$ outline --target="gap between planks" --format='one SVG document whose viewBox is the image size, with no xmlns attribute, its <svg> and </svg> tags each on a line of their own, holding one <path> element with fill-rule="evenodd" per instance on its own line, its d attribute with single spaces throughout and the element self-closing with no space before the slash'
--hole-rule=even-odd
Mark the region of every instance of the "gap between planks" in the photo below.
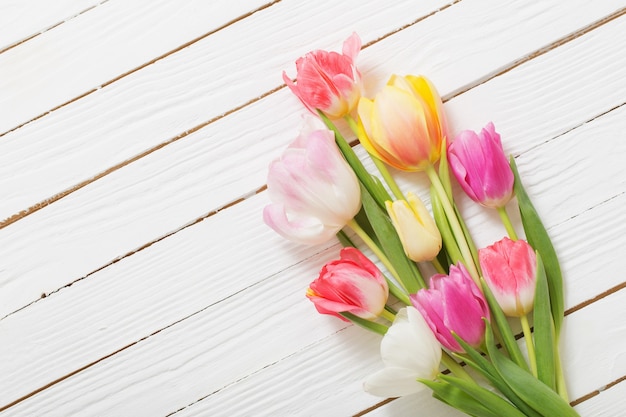
<svg viewBox="0 0 626 417">
<path fill-rule="evenodd" d="M 37 211 L 86 186 L 130 164 L 223 118 L 257 102 L 287 86 L 282 84 L 234 108 L 191 128 L 176 136 L 135 156 L 93 176 L 89 179 L 79 183 L 1 221 L 0 225 L 1 229 Z M 452 93 L 442 97 L 443 103 L 514 69 L 519 66 L 556 48 L 574 40 L 625 14 L 626 14 L 626 6 L 609 15 L 547 45 L 511 63 L 501 70 L 481 78 Z M 233 20 L 218 28 L 192 40 L 171 51 L 170 51 L 95 88 L 28 121 L 13 129 L 1 134 L 0 137 L 67 105 L 76 101 L 127 76 L 161 60 L 227 27 L 275 4 L 282 0 L 275 0 Z M 365 44 L 362 49 L 365 49 L 385 39 L 390 36 L 414 25 L 462 1 L 456 0 L 416 20 Z"/>
<path fill-rule="evenodd" d="M 109 1 L 110 0 L 102 0 L 102 1 L 87 8 L 63 20 L 45 28 L 38 32 L 34 34 L 7 46 L 0 50 L 0 54 L 1 54 L 7 51 L 25 43 L 55 28 L 67 22 L 84 14 Z M 2 136 L 9 132 L 6 132 L 1 135 Z"/>
<path fill-rule="evenodd" d="M 0 406 L 0 412 L 8 409 L 49 388 L 87 369 L 104 361 L 109 358 L 138 344 L 161 332 L 182 322 L 200 313 L 210 306 L 208 306 L 203 309 L 197 311 L 143 337 L 103 357 L 50 382 L 31 392 L 17 399 L 6 405 Z M 572 307 L 565 311 L 565 317 L 594 302 L 598 301 L 622 290 L 626 288 L 626 281 L 606 291 L 591 299 Z M 598 395 L 603 391 L 612 387 L 625 380 L 626 376 L 622 376 L 583 396 L 571 402 L 572 407 Z M 391 398 L 382 401 L 353 416 L 354 417 L 361 417 L 372 411 L 393 401 L 396 398 Z M 183 407 L 169 415 L 174 415 L 178 412 L 183 410 L 187 407 Z M 521 334 L 516 336 L 520 338 Z M 198 220 L 201 221 L 205 218 Z"/>
<path fill-rule="evenodd" d="M 173 49 L 143 64 L 125 72 L 118 76 L 110 80 L 103 83 L 99 86 L 92 89 L 61 104 L 56 106 L 49 110 L 33 118 L 28 120 L 13 128 L 0 134 L 1 137 L 41 118 L 74 102 L 75 102 L 130 75 L 186 48 L 256 13 L 272 6 L 283 0 L 276 0 L 265 4 L 224 24 Z M 21 44 L 35 37 L 34 36 L 19 43 Z M 85 11 L 93 10 L 93 7 Z M 62 22 L 54 26 L 59 26 Z M 5 52 L 8 48 L 0 52 Z"/>
</svg>

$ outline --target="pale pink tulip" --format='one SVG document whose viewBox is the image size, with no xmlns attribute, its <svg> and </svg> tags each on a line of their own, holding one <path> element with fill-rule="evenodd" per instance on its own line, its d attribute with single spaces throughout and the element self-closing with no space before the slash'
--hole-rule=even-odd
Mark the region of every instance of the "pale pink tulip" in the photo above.
<svg viewBox="0 0 626 417">
<path fill-rule="evenodd" d="M 316 109 L 322 110 L 329 118 L 340 118 L 350 113 L 355 107 L 361 95 L 361 76 L 354 63 L 361 46 L 361 40 L 355 32 L 344 42 L 342 54 L 320 50 L 313 51 L 296 60 L 297 78 L 295 85 L 283 71 L 283 79 L 286 84 L 310 111 L 317 115 Z"/>
<path fill-rule="evenodd" d="M 346 312 L 367 320 L 372 320 L 379 316 L 384 308 L 388 297 L 388 284 L 379 269 L 357 249 L 348 247 L 341 250 L 340 259 L 329 262 L 323 267 L 318 278 L 311 283 L 306 295 L 314 304 L 319 313 L 333 315 L 345 320 L 339 313 Z"/>
<path fill-rule="evenodd" d="M 449 275 L 437 274 L 431 278 L 429 289 L 424 289 L 411 296 L 411 300 L 414 306 L 421 312 L 429 326 L 441 344 L 451 351 L 462 352 L 463 350 L 452 334 L 453 331 L 463 340 L 474 347 L 478 347 L 483 341 L 485 330 L 485 323 L 482 318 L 489 319 L 490 315 L 488 305 L 481 291 L 474 282 L 463 264 L 450 266 Z"/>
<path fill-rule="evenodd" d="M 397 397 L 415 393 L 427 388 L 418 379 L 434 380 L 438 373 L 442 354 L 441 347 L 420 313 L 414 308 L 410 306 L 399 310 L 392 325 L 383 337 L 380 347 L 381 355 L 385 368 L 371 375 L 364 383 L 364 389 L 371 394 L 382 397 Z"/>
<path fill-rule="evenodd" d="M 520 317 L 526 315 L 533 309 L 536 280 L 536 266 L 537 262 L 535 252 L 531 246 L 523 240 L 514 241 L 506 237 L 491 246 L 479 250 L 479 259 L 484 278 L 503 311 L 507 316 Z"/>
<path fill-rule="evenodd" d="M 326 128 L 314 130 L 308 128 L 284 151 L 282 156 L 270 165 L 267 182 L 268 191 L 272 204 L 266 206 L 263 213 L 264 221 L 279 234 L 288 239 L 299 243 L 310 244 L 318 244 L 328 241 L 350 221 L 360 209 L 361 204 L 359 183 L 356 176 L 341 154 L 335 142 L 334 133 Z"/>
<path fill-rule="evenodd" d="M 462 131 L 450 144 L 448 148 L 448 157 L 450 168 L 464 191 L 473 200 L 487 207 L 494 208 L 503 207 L 512 198 L 514 177 L 507 158 L 503 150 L 499 134 L 495 130 L 494 124 L 490 122 L 478 134 L 470 130 Z"/>
</svg>

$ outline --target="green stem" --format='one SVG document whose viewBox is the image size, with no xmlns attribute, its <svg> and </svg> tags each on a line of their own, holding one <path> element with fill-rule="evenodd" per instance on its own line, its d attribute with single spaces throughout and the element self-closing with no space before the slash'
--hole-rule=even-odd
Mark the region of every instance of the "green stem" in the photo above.
<svg viewBox="0 0 626 417">
<path fill-rule="evenodd" d="M 531 371 L 534 377 L 537 377 L 537 369 L 536 358 L 532 336 L 528 320 L 527 315 L 520 316 L 520 318 L 528 354 Z"/>
<path fill-rule="evenodd" d="M 451 228 L 468 271 L 478 286 L 480 287 L 479 274 L 473 259 L 471 251 L 462 228 L 457 217 L 453 206 L 433 165 L 431 164 L 426 168 L 426 172 L 438 196 Z"/>
<path fill-rule="evenodd" d="M 454 374 L 458 377 L 469 382 L 476 383 L 475 381 L 456 360 L 449 354 L 445 350 L 442 353 L 442 361 L 447 368 Z"/>
<path fill-rule="evenodd" d="M 397 281 L 401 285 L 403 286 L 403 291 L 395 287 L 394 283 L 388 280 L 389 287 L 390 291 L 394 296 L 407 305 L 412 305 L 407 295 L 408 291 L 403 285 L 398 273 L 391 263 L 386 255 L 382 251 L 380 248 L 358 224 L 353 218 L 347 224 L 363 241 L 378 258 Z"/>
<path fill-rule="evenodd" d="M 379 159 L 372 155 L 369 155 L 383 178 L 396 198 L 400 200 L 404 200 L 405 196 L 397 184 L 395 180 L 391 175 L 388 170 L 385 164 Z M 362 129 L 360 129 L 357 123 L 352 116 L 346 115 L 344 118 L 353 132 L 362 143 L 362 136 L 364 133 Z"/>
<path fill-rule="evenodd" d="M 435 268 L 438 273 L 442 274 L 446 274 L 446 272 L 445 270 L 437 258 L 435 256 L 431 262 Z"/>
<path fill-rule="evenodd" d="M 563 372 L 563 368 L 560 355 L 559 344 L 559 335 L 556 335 L 554 343 L 554 351 L 556 378 L 556 386 L 558 394 L 567 402 L 569 403 L 569 397 L 568 393 Z"/>
<path fill-rule="evenodd" d="M 518 237 L 513 226 L 509 216 L 508 215 L 504 206 L 497 208 L 498 213 L 500 216 L 502 222 L 509 236 L 512 240 L 518 240 Z"/>
<path fill-rule="evenodd" d="M 389 321 L 393 323 L 395 319 L 395 315 L 392 313 L 384 309 L 383 310 L 380 315 L 380 316 Z"/>
</svg>

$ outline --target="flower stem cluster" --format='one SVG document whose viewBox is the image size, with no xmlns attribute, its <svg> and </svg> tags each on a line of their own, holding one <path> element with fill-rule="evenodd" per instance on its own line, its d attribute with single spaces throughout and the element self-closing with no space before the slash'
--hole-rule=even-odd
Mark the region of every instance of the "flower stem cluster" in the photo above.
<svg viewBox="0 0 626 417">
<path fill-rule="evenodd" d="M 495 415 L 540 417 L 577 416 L 567 399 L 558 346 L 563 313 L 562 276 L 550 238 L 521 183 L 514 160 L 507 158 L 494 124 L 489 122 L 479 133 L 464 129 L 452 139 L 449 135 L 442 100 L 430 80 L 422 76 L 391 76 L 387 84 L 372 98 L 364 97 L 356 58 L 362 43 L 355 33 L 345 41 L 342 54 L 315 50 L 296 61 L 297 75 L 295 82 L 283 74 L 284 81 L 308 109 L 324 123 L 308 126 L 269 168 L 268 189 L 272 203 L 265 208 L 264 221 L 281 235 L 298 243 L 318 245 L 337 237 L 345 246 L 338 259 L 327 263 L 305 293 L 319 312 L 345 319 L 382 335 L 380 350 L 384 368 L 369 377 L 364 385 L 367 392 L 384 397 L 401 396 L 430 388 L 436 398 L 471 416 L 490 417 Z M 477 249 L 452 193 L 453 178 L 471 201 L 498 212 L 507 236 L 489 246 Z M 430 182 L 430 210 L 414 190 L 404 192 L 394 179 L 393 169 L 425 175 Z M 343 119 L 368 153 L 380 177 L 368 171 L 336 127 Z M 517 225 L 508 216 L 506 208 L 515 196 L 526 241 L 518 238 Z M 526 346 L 526 356 L 522 353 L 507 317 L 519 317 Z M 356 247 L 368 248 L 381 264 L 380 268 Z M 478 382 L 465 371 L 467 367 L 483 377 Z M 452 372 L 446 375 L 439 372 L 441 363 Z M 532 331 L 529 315 L 533 311 Z"/>
</svg>

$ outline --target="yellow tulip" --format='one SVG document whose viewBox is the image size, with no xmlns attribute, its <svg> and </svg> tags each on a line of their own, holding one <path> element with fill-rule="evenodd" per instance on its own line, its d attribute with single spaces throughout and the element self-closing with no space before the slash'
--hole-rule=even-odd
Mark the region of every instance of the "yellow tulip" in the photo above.
<svg viewBox="0 0 626 417">
<path fill-rule="evenodd" d="M 394 202 L 387 201 L 386 204 L 387 211 L 403 245 L 405 252 L 409 258 L 416 262 L 431 260 L 437 256 L 442 246 L 442 238 L 434 220 L 421 200 L 416 196 L 409 192 L 406 200 L 398 200 Z"/>
<path fill-rule="evenodd" d="M 438 161 L 441 153 L 441 144 L 446 135 L 445 118 L 441 100 L 433 85 L 425 77 L 412 75 L 402 77 L 393 75 L 387 84 L 372 100 L 362 97 L 359 101 L 358 107 L 359 125 L 361 130 L 360 141 L 369 153 L 395 168 L 407 171 L 423 171 L 428 166 Z"/>
</svg>

